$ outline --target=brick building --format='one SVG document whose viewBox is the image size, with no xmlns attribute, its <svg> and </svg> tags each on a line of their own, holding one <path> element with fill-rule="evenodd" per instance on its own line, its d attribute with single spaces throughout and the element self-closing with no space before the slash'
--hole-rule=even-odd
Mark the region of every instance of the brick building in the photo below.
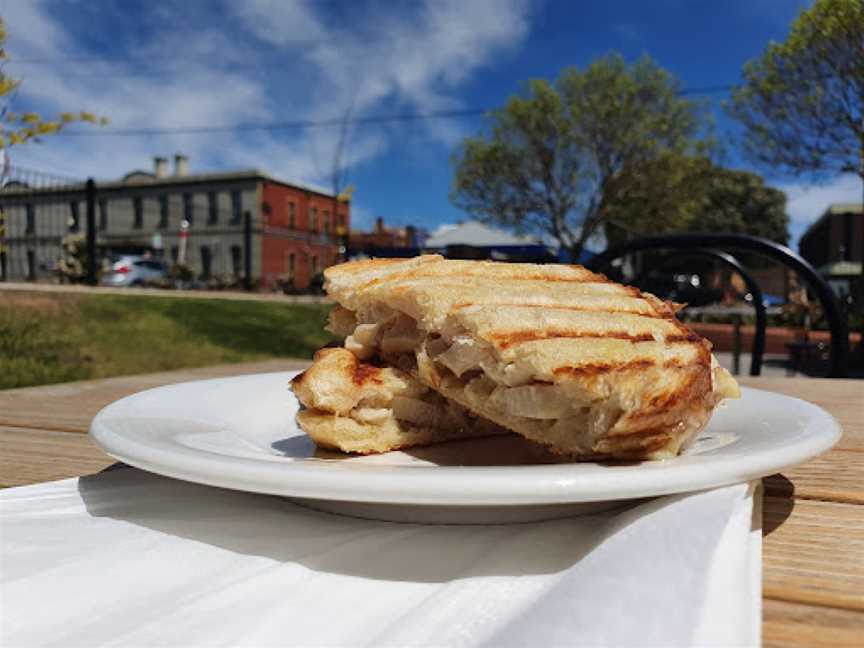
<svg viewBox="0 0 864 648">
<path fill-rule="evenodd" d="M 799 243 L 799 251 L 826 279 L 839 296 L 861 294 L 862 261 L 864 261 L 864 204 L 831 204 L 818 220 L 812 224 L 802 236 Z"/>
<path fill-rule="evenodd" d="M 350 247 L 352 251 L 361 252 L 371 250 L 407 248 L 419 247 L 422 243 L 419 239 L 417 230 L 414 226 L 398 227 L 386 227 L 382 219 L 378 217 L 373 230 L 369 232 L 351 231 L 350 236 Z"/>
<path fill-rule="evenodd" d="M 217 276 L 240 278 L 244 273 L 247 252 L 251 261 L 251 278 L 266 287 L 281 284 L 303 289 L 326 267 L 339 261 L 343 253 L 344 233 L 350 229 L 350 203 L 337 201 L 332 195 L 272 177 L 258 170 L 189 174 L 187 157 L 177 154 L 171 175 L 165 158 L 155 158 L 152 172 L 132 171 L 118 181 L 96 182 L 96 225 L 98 246 L 107 253 L 150 251 L 177 261 L 179 251 L 181 222 L 189 222 L 186 261 L 197 277 L 205 281 Z M 7 182 L 0 193 L 0 203 L 6 219 L 6 265 L 4 277 L 13 280 L 37 280 L 51 278 L 65 235 L 86 232 L 86 196 L 83 184 L 38 189 L 21 182 Z M 245 250 L 244 213 L 251 214 L 250 250 Z"/>
</svg>

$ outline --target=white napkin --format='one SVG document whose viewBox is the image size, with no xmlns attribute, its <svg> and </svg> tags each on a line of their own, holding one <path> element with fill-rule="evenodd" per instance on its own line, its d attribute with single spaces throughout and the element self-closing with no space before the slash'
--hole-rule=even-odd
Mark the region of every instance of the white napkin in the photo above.
<svg viewBox="0 0 864 648">
<path fill-rule="evenodd" d="M 753 645 L 759 644 L 761 599 L 761 533 L 753 486 L 745 484 L 689 495 L 663 497 L 613 513 L 528 524 L 489 526 L 428 526 L 367 521 L 311 511 L 277 498 L 195 485 L 128 468 L 93 476 L 1 491 L 0 644 L 7 646 L 404 646 Z"/>
</svg>

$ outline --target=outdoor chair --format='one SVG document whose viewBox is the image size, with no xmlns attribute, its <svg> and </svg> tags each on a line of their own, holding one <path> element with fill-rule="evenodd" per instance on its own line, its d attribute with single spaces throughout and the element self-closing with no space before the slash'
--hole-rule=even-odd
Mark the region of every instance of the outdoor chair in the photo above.
<svg viewBox="0 0 864 648">
<path fill-rule="evenodd" d="M 693 256 L 709 257 L 733 269 L 740 274 L 752 296 L 755 313 L 755 333 L 753 342 L 750 375 L 760 376 L 765 347 L 766 315 L 761 291 L 758 284 L 737 259 L 726 250 L 735 250 L 756 253 L 774 260 L 796 272 L 820 301 L 830 330 L 829 377 L 846 377 L 849 348 L 847 325 L 837 298 L 827 283 L 806 260 L 786 246 L 764 238 L 741 234 L 685 233 L 641 238 L 613 247 L 591 259 L 586 265 L 592 270 L 599 272 L 609 272 L 613 261 L 634 253 L 652 250 L 665 250 L 673 252 L 672 257 Z"/>
</svg>

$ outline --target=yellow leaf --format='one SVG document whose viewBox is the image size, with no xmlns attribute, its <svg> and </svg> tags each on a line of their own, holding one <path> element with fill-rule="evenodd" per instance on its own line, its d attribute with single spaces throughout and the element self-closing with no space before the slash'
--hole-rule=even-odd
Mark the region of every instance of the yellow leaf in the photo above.
<svg viewBox="0 0 864 648">
<path fill-rule="evenodd" d="M 39 124 L 37 130 L 38 134 L 49 134 L 54 133 L 58 131 L 62 128 L 62 124 L 57 121 L 51 121 Z"/>
<path fill-rule="evenodd" d="M 80 119 L 87 122 L 91 123 L 95 123 L 98 121 L 96 116 L 94 114 L 87 111 L 80 111 Z"/>
<path fill-rule="evenodd" d="M 41 119 L 37 113 L 33 112 L 29 112 L 22 115 L 21 121 L 25 123 L 32 124 L 37 123 L 41 121 Z"/>
<path fill-rule="evenodd" d="M 19 84 L 19 82 L 15 80 L 11 79 L 7 77 L 0 77 L 0 96 L 6 95 L 13 91 Z"/>
<path fill-rule="evenodd" d="M 7 137 L 10 145 L 20 144 L 24 143 L 25 139 L 15 132 L 10 132 Z"/>
<path fill-rule="evenodd" d="M 67 112 L 62 112 L 60 115 L 60 119 L 65 123 L 72 122 L 76 120 L 77 118 L 75 114 Z"/>
</svg>

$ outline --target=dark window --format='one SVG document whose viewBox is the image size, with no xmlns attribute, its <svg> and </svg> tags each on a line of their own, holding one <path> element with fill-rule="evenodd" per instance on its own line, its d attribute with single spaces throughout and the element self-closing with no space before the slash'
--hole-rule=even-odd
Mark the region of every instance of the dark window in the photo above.
<svg viewBox="0 0 864 648">
<path fill-rule="evenodd" d="M 135 261 L 133 265 L 137 267 L 142 267 L 150 270 L 157 271 L 162 271 L 164 268 L 163 264 L 159 261 L 147 260 L 143 260 L 139 261 Z"/>
<path fill-rule="evenodd" d="M 175 245 L 171 247 L 171 256 L 172 260 L 176 263 L 178 259 L 179 255 L 179 253 L 178 246 Z"/>
<path fill-rule="evenodd" d="M 104 198 L 98 201 L 99 217 L 99 223 L 98 228 L 101 230 L 106 230 L 108 227 L 108 211 L 107 202 Z"/>
<path fill-rule="evenodd" d="M 338 224 L 340 227 L 345 225 L 345 218 L 344 214 L 339 214 L 338 217 Z"/>
<path fill-rule="evenodd" d="M 183 210 L 184 218 L 191 226 L 193 223 L 193 195 L 190 193 L 183 193 Z"/>
<path fill-rule="evenodd" d="M 311 271 L 312 277 L 313 277 L 318 274 L 318 258 L 316 255 L 312 255 L 311 258 Z"/>
<path fill-rule="evenodd" d="M 288 223 L 288 227 L 292 229 L 296 229 L 296 204 L 291 200 L 288 204 L 288 216 L 289 218 Z"/>
<path fill-rule="evenodd" d="M 25 228 L 25 233 L 30 234 L 35 233 L 35 208 L 32 203 L 28 203 L 25 207 L 25 217 L 26 221 Z"/>
<path fill-rule="evenodd" d="M 330 214 L 329 210 L 324 209 L 323 212 L 323 229 L 324 233 L 329 233 L 330 229 Z"/>
<path fill-rule="evenodd" d="M 854 220 L 855 216 L 850 213 L 845 215 L 844 222 L 844 243 L 842 247 L 843 256 L 841 260 L 850 261 L 852 260 L 853 233 L 854 231 Z"/>
<path fill-rule="evenodd" d="M 240 223 L 242 219 L 242 209 L 241 194 L 238 190 L 231 192 L 231 223 L 236 224 Z"/>
<path fill-rule="evenodd" d="M 159 220 L 158 227 L 161 229 L 167 228 L 169 223 L 169 198 L 166 194 L 159 196 Z"/>
<path fill-rule="evenodd" d="M 208 225 L 213 225 L 218 223 L 218 207 L 217 194 L 214 192 L 208 192 Z"/>
<path fill-rule="evenodd" d="M 314 232 L 319 232 L 318 211 L 314 206 L 311 210 L 310 225 L 310 230 Z"/>
<path fill-rule="evenodd" d="M 27 250 L 26 254 L 27 260 L 27 280 L 36 280 L 36 264 L 35 251 L 31 250 Z"/>
<path fill-rule="evenodd" d="M 143 229 L 143 199 L 139 196 L 133 197 L 133 229 Z"/>
<path fill-rule="evenodd" d="M 294 253 L 288 253 L 288 272 L 289 276 L 293 279 L 295 271 L 295 264 L 296 258 Z"/>
<path fill-rule="evenodd" d="M 237 276 L 241 275 L 242 269 L 242 250 L 240 246 L 235 245 L 230 248 L 231 253 L 232 269 L 233 274 Z"/>
<path fill-rule="evenodd" d="M 70 202 L 70 216 L 68 226 L 69 224 L 69 231 L 74 232 L 78 232 L 80 228 L 79 205 L 77 201 L 72 201 L 74 202 Z"/>
<path fill-rule="evenodd" d="M 207 246 L 201 246 L 200 252 L 201 256 L 201 267 L 202 265 L 201 280 L 208 280 L 211 276 L 211 265 L 212 261 L 210 248 Z"/>
</svg>

